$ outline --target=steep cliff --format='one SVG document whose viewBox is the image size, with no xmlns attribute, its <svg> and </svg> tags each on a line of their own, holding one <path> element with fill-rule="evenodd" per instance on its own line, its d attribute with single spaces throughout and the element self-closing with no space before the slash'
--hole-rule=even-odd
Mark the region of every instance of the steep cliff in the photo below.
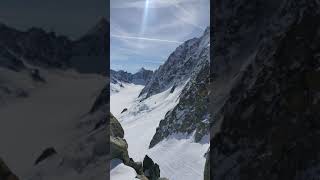
<svg viewBox="0 0 320 180">
<path fill-rule="evenodd" d="M 319 176 L 319 153 L 320 147 L 318 141 L 319 137 L 319 80 L 320 24 L 318 20 L 320 16 L 320 5 L 318 1 L 310 0 L 297 1 L 293 0 L 271 1 L 241 1 L 227 0 L 214 3 L 214 35 L 215 41 L 212 72 L 213 78 L 210 99 L 210 110 L 213 115 L 211 133 L 212 137 L 210 155 L 211 179 L 218 180 L 237 179 L 241 180 L 254 179 L 264 180 L 293 179 L 297 180 L 312 179 Z"/>
</svg>

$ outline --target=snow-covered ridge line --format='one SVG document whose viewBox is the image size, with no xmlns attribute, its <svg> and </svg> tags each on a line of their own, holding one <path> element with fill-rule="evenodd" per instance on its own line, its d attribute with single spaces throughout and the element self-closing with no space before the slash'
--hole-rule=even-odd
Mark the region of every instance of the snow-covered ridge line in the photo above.
<svg viewBox="0 0 320 180">
<path fill-rule="evenodd" d="M 160 66 L 154 73 L 151 79 L 146 85 L 144 89 L 141 92 L 139 96 L 146 98 L 150 96 L 164 91 L 173 86 L 178 86 L 184 83 L 186 79 L 190 78 L 196 74 L 200 71 L 196 68 L 199 64 L 203 64 L 210 59 L 203 57 L 203 52 L 211 46 L 207 46 L 210 42 L 210 28 L 208 27 L 200 38 L 194 38 L 189 40 L 185 42 L 181 45 L 173 52 L 170 55 L 163 65 Z"/>
<path fill-rule="evenodd" d="M 139 85 L 144 85 L 148 83 L 152 77 L 153 75 L 153 71 L 149 70 L 146 70 L 146 69 L 142 67 L 138 72 L 134 73 L 130 73 L 122 70 L 116 71 L 111 69 L 110 71 L 110 75 L 111 83 L 115 84 L 120 83 L 118 84 L 125 83 L 131 83 Z"/>
</svg>

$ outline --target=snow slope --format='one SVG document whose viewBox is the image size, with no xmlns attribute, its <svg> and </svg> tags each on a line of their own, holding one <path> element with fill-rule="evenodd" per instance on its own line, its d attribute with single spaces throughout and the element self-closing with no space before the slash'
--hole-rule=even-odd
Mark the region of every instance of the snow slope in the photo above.
<svg viewBox="0 0 320 180">
<path fill-rule="evenodd" d="M 205 160 L 204 155 L 207 151 L 209 147 L 208 141 L 201 143 L 195 143 L 192 136 L 184 137 L 186 136 L 176 136 L 167 138 L 148 151 L 148 155 L 156 162 L 160 165 L 161 171 L 161 176 L 166 177 L 171 180 L 203 180 Z"/>
<path fill-rule="evenodd" d="M 129 105 L 137 98 L 138 94 L 143 88 L 145 86 L 132 84 L 130 83 L 120 83 L 114 84 L 112 83 L 110 87 L 111 88 L 111 92 L 110 103 L 111 104 L 110 109 L 114 116 L 117 117 L 119 116 L 124 108 L 128 108 L 128 104 Z M 122 84 L 123 87 L 120 86 L 120 84 Z"/>
<path fill-rule="evenodd" d="M 116 159 L 111 161 L 111 167 L 112 171 L 110 173 L 111 180 L 130 180 L 135 179 L 136 173 L 134 169 L 121 163 L 121 160 Z"/>
<path fill-rule="evenodd" d="M 98 75 L 86 75 L 80 74 L 70 71 L 46 70 L 42 69 L 41 72 L 47 83 L 32 90 L 28 98 L 16 100 L 0 108 L 1 119 L 0 130 L 0 140 L 1 144 L 0 153 L 9 166 L 20 178 L 24 177 L 32 166 L 35 160 L 46 147 L 54 147 L 58 150 L 70 142 L 80 133 L 75 130 L 76 125 L 84 114 L 89 111 L 95 99 L 105 84 L 105 77 Z"/>
<path fill-rule="evenodd" d="M 150 156 L 155 162 L 159 164 L 161 171 L 161 177 L 166 177 L 172 180 L 193 180 L 202 179 L 205 160 L 203 156 L 209 146 L 207 142 L 202 144 L 193 142 L 193 137 L 173 136 L 165 140 L 158 144 L 153 148 L 149 149 L 149 144 L 160 122 L 165 116 L 166 113 L 174 108 L 179 103 L 179 96 L 184 87 L 184 85 L 177 87 L 173 93 L 169 93 L 171 88 L 161 93 L 156 94 L 142 101 L 138 96 L 142 88 L 132 84 L 130 85 L 126 85 L 116 93 L 111 94 L 111 111 L 120 122 L 125 132 L 125 138 L 128 144 L 129 156 L 136 161 L 142 161 L 146 154 Z M 127 180 L 133 178 L 124 175 L 120 178 L 117 174 L 128 174 L 121 164 L 121 165 L 114 167 L 111 171 L 111 179 L 118 180 L 126 179 Z M 129 109 L 120 115 L 117 110 L 121 109 L 124 107 Z"/>
</svg>

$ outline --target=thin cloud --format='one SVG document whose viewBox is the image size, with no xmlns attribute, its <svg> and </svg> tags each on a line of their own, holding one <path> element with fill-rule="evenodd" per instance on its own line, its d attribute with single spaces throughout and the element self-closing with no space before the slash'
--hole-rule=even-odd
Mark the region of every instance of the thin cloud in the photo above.
<svg viewBox="0 0 320 180">
<path fill-rule="evenodd" d="M 194 2 L 198 2 L 200 0 L 175 0 L 177 1 L 169 0 L 149 0 L 149 8 L 163 8 L 172 7 L 172 5 L 177 4 Z M 140 9 L 145 7 L 145 1 L 147 0 L 139 0 L 132 2 L 128 2 L 128 0 L 119 0 L 115 3 L 111 4 L 111 8 L 119 9 L 124 8 L 140 8 Z"/>
<path fill-rule="evenodd" d="M 148 16 L 144 16 L 145 4 L 146 0 L 111 0 L 110 22 L 111 46 L 111 66 L 118 64 L 127 64 L 130 60 L 131 64 L 135 63 L 141 65 L 146 64 L 146 69 L 153 61 L 158 62 L 164 62 L 175 49 L 186 40 L 202 35 L 205 29 L 209 24 L 209 0 L 149 0 L 148 9 Z M 142 27 L 146 27 L 145 28 L 142 34 L 141 32 Z M 127 65 L 122 67 L 130 68 Z"/>
<path fill-rule="evenodd" d="M 140 37 L 126 36 L 116 35 L 111 35 L 111 37 L 119 38 L 128 39 L 139 40 L 154 41 L 159 42 L 174 43 L 181 44 L 184 42 L 178 41 L 169 40 L 161 39 L 150 38 Z"/>
</svg>

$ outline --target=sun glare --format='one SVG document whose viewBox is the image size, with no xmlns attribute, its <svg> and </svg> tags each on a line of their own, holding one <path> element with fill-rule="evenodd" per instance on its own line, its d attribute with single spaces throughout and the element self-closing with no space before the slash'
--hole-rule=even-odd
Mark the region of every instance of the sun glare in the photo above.
<svg viewBox="0 0 320 180">
<path fill-rule="evenodd" d="M 142 23 L 141 31 L 141 35 L 143 35 L 145 32 L 147 21 L 148 17 L 149 5 L 150 1 L 149 3 L 150 0 L 146 0 L 145 3 L 143 18 Z"/>
</svg>

